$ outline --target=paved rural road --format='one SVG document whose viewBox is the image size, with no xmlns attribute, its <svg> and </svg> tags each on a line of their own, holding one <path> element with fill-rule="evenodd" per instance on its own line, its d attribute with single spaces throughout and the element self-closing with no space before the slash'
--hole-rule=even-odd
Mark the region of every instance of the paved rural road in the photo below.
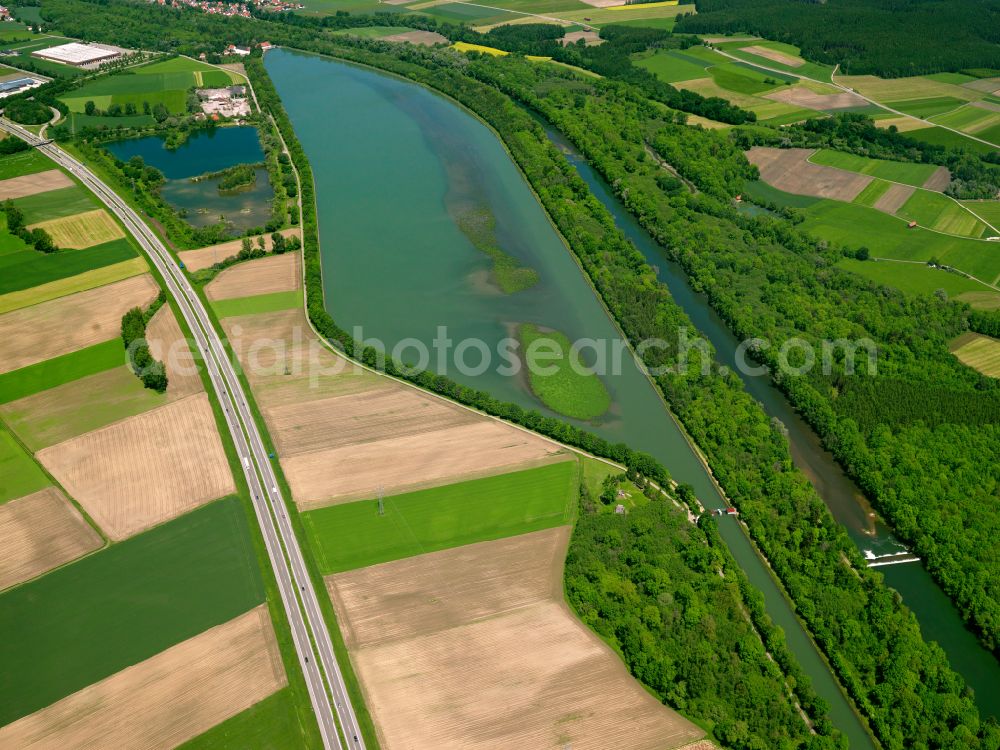
<svg viewBox="0 0 1000 750">
<path fill-rule="evenodd" d="M 124 224 L 139 242 L 162 275 L 197 343 L 242 463 L 258 520 L 276 578 L 325 747 L 331 750 L 345 748 L 338 734 L 330 699 L 332 694 L 337 716 L 344 731 L 348 750 L 363 750 L 364 742 L 333 651 L 330 635 L 320 609 L 317 596 L 307 572 L 299 544 L 286 513 L 284 501 L 259 431 L 248 406 L 243 388 L 202 303 L 165 247 L 134 210 L 80 162 L 53 144 L 49 144 L 7 119 L 0 119 L 0 128 L 21 137 L 81 180 Z"/>
</svg>

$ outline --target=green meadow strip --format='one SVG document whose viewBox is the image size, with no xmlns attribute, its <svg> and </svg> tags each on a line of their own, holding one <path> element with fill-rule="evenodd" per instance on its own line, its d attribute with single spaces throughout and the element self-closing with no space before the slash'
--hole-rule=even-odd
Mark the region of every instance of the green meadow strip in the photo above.
<svg viewBox="0 0 1000 750">
<path fill-rule="evenodd" d="M 91 375 L 125 364 L 126 356 L 121 339 L 116 338 L 111 340 L 82 349 L 0 375 L 0 403 L 5 403 Z"/>
<path fill-rule="evenodd" d="M 384 498 L 382 515 L 375 499 L 352 502 L 319 509 L 302 514 L 304 525 L 324 575 L 454 547 L 512 536 L 570 523 L 578 488 L 578 463 L 568 460 L 527 470 L 462 482 Z"/>
</svg>

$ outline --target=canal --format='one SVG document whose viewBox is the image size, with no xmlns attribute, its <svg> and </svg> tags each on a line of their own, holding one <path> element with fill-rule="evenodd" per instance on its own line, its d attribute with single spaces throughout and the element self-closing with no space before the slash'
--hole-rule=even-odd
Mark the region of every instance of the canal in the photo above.
<svg viewBox="0 0 1000 750">
<path fill-rule="evenodd" d="M 517 324 L 528 322 L 559 330 L 573 340 L 585 337 L 613 342 L 622 340 L 584 275 L 496 136 L 478 120 L 450 101 L 419 86 L 374 71 L 315 56 L 280 50 L 267 53 L 266 65 L 312 164 L 316 186 L 327 308 L 343 328 L 363 324 L 363 335 L 392 347 L 408 338 L 431 344 L 444 324 L 451 340 L 478 339 L 494 348 Z M 725 504 L 711 478 L 647 378 L 631 358 L 624 357 L 620 371 L 602 377 L 613 401 L 607 414 L 583 426 L 611 440 L 622 440 L 659 458 L 677 481 L 691 484 L 707 508 Z M 831 704 L 830 718 L 855 749 L 874 746 L 771 574 L 734 518 L 718 524 L 728 547 L 753 584 L 763 593 L 770 616 L 786 633 L 787 643 L 821 695 Z M 454 215 L 464 202 L 485 206 L 496 218 L 505 250 L 538 273 L 538 284 L 507 296 L 486 282 L 491 262 L 456 226 Z M 472 375 L 450 368 L 448 375 L 526 407 L 547 411 L 521 379 L 489 371 Z"/>
<path fill-rule="evenodd" d="M 860 489 L 845 473 L 811 428 L 794 409 L 767 374 L 752 374 L 737 366 L 736 351 L 740 342 L 711 308 L 705 295 L 695 292 L 688 284 L 683 269 L 676 263 L 667 259 L 662 249 L 638 223 L 602 178 L 558 131 L 542 121 L 547 134 L 614 217 L 617 225 L 643 254 L 703 336 L 713 344 L 718 360 L 738 372 L 748 391 L 769 415 L 780 420 L 786 429 L 793 462 L 807 476 L 837 521 L 842 524 L 864 555 L 874 561 L 906 550 L 874 511 Z M 921 564 L 917 563 L 885 564 L 878 568 L 886 583 L 898 592 L 919 621 L 924 638 L 938 643 L 945 651 L 953 668 L 962 675 L 975 694 L 976 703 L 983 716 L 1000 717 L 1000 664 L 965 626 L 958 610 Z"/>
</svg>

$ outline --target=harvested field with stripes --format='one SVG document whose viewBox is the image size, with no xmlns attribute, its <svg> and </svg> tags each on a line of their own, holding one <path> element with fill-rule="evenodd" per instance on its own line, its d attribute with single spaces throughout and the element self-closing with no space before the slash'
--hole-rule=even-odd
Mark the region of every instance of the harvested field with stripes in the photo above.
<svg viewBox="0 0 1000 750">
<path fill-rule="evenodd" d="M 0 200 L 4 200 L 18 198 L 67 187 L 71 187 L 75 183 L 59 169 L 52 169 L 47 171 L 0 180 Z"/>
<path fill-rule="evenodd" d="M 125 236 L 122 229 L 111 216 L 103 208 L 41 222 L 30 227 L 43 229 L 51 236 L 53 241 L 60 249 L 82 249 L 105 243 Z"/>
<path fill-rule="evenodd" d="M 803 87 L 797 86 L 785 88 L 761 95 L 765 98 L 817 111 L 828 111 L 866 106 L 868 102 L 855 94 L 847 92 L 823 94 L 815 92 Z"/>
<path fill-rule="evenodd" d="M 237 239 L 215 245 L 194 250 L 180 251 L 177 257 L 184 263 L 187 270 L 192 272 L 208 268 L 215 264 L 238 254 L 242 246 L 242 239 Z M 280 233 L 287 238 L 298 236 L 299 230 L 292 228 L 283 230 Z M 269 253 L 273 245 L 270 234 L 264 235 L 265 247 Z M 258 237 L 252 237 L 253 246 L 257 247 Z"/>
<path fill-rule="evenodd" d="M 101 747 L 169 750 L 259 702 L 287 684 L 267 606 L 259 606 L 245 614 L 191 638 L 0 729 L 0 745 L 8 747 L 77 749 Z"/>
<path fill-rule="evenodd" d="M 223 271 L 210 283 L 205 287 L 206 296 L 211 300 L 229 299 L 294 290 L 301 288 L 301 254 L 297 252 L 289 252 L 279 255 L 271 255 L 249 262 L 239 263 Z"/>
<path fill-rule="evenodd" d="M 871 177 L 840 169 L 813 164 L 807 160 L 815 150 L 798 148 L 782 149 L 763 147 L 754 147 L 747 152 L 747 158 L 759 168 L 762 180 L 775 187 L 786 192 L 850 202 L 872 181 Z"/>
<path fill-rule="evenodd" d="M 50 487 L 0 505 L 0 549 L 4 550 L 0 558 L 0 591 L 32 578 L 102 546 L 103 540 L 57 488 Z"/>
<path fill-rule="evenodd" d="M 740 48 L 740 51 L 754 55 L 791 67 L 800 67 L 806 63 L 803 59 L 787 54 L 775 49 L 759 45 L 753 45 Z"/>
<path fill-rule="evenodd" d="M 0 373 L 14 370 L 120 336 L 121 318 L 129 308 L 147 305 L 158 295 L 159 289 L 149 274 L 141 274 L 115 283 L 0 315 Z"/>
<path fill-rule="evenodd" d="M 235 486 L 207 396 L 202 392 L 47 448 L 37 454 L 38 459 L 112 539 L 122 539 L 235 491 Z"/>
<path fill-rule="evenodd" d="M 948 167 L 939 166 L 927 179 L 922 186 L 926 189 L 942 192 L 947 188 L 951 180 L 951 175 Z"/>
<path fill-rule="evenodd" d="M 152 356 L 164 363 L 167 371 L 168 383 L 166 394 L 172 401 L 202 391 L 203 387 L 197 362 L 170 306 L 165 304 L 154 315 L 147 326 L 146 337 Z"/>
<path fill-rule="evenodd" d="M 967 333 L 958 338 L 952 345 L 952 352 L 960 361 L 987 376 L 1000 378 L 1000 340 L 973 333 Z"/>
<path fill-rule="evenodd" d="M 384 749 L 423 748 L 572 747 L 576 750 L 606 748 L 617 727 L 629 728 L 617 734 L 613 746 L 627 750 L 665 750 L 679 747 L 705 736 L 702 730 L 663 705 L 632 678 L 617 655 L 573 616 L 562 600 L 562 570 L 570 528 L 560 527 L 496 541 L 484 542 L 335 575 L 327 579 L 340 624 Z"/>
</svg>

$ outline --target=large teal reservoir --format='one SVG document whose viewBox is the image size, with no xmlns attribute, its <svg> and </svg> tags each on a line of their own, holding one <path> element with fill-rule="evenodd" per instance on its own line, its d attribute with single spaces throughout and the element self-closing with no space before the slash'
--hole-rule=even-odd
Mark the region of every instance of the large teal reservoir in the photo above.
<svg viewBox="0 0 1000 750">
<path fill-rule="evenodd" d="M 481 340 L 493 351 L 518 323 L 529 322 L 560 330 L 571 338 L 621 341 L 617 331 L 578 266 L 499 140 L 485 125 L 453 103 L 415 84 L 329 59 L 281 50 L 267 53 L 266 65 L 311 162 L 316 186 L 327 307 L 342 328 L 362 327 L 364 337 L 381 340 L 389 349 L 410 337 L 430 346 L 443 325 L 452 341 Z M 659 458 L 678 481 L 691 483 L 707 507 L 721 507 L 723 499 L 650 382 L 631 359 L 624 356 L 620 372 L 602 377 L 614 400 L 610 412 L 587 427 L 611 440 L 622 440 Z M 857 749 L 873 745 L 768 571 L 737 523 L 720 523 L 720 532 L 753 583 L 763 592 L 772 618 L 785 630 L 788 642 L 818 691 L 831 703 L 831 719 Z M 505 251 L 539 273 L 539 284 L 524 291 L 503 295 L 489 280 L 490 261 L 459 229 L 455 217 L 468 206 L 487 207 L 496 219 L 497 238 Z M 449 366 L 450 376 L 517 403 L 544 411 L 521 377 L 503 376 L 492 368 L 481 374 L 464 374 Z"/>
</svg>

